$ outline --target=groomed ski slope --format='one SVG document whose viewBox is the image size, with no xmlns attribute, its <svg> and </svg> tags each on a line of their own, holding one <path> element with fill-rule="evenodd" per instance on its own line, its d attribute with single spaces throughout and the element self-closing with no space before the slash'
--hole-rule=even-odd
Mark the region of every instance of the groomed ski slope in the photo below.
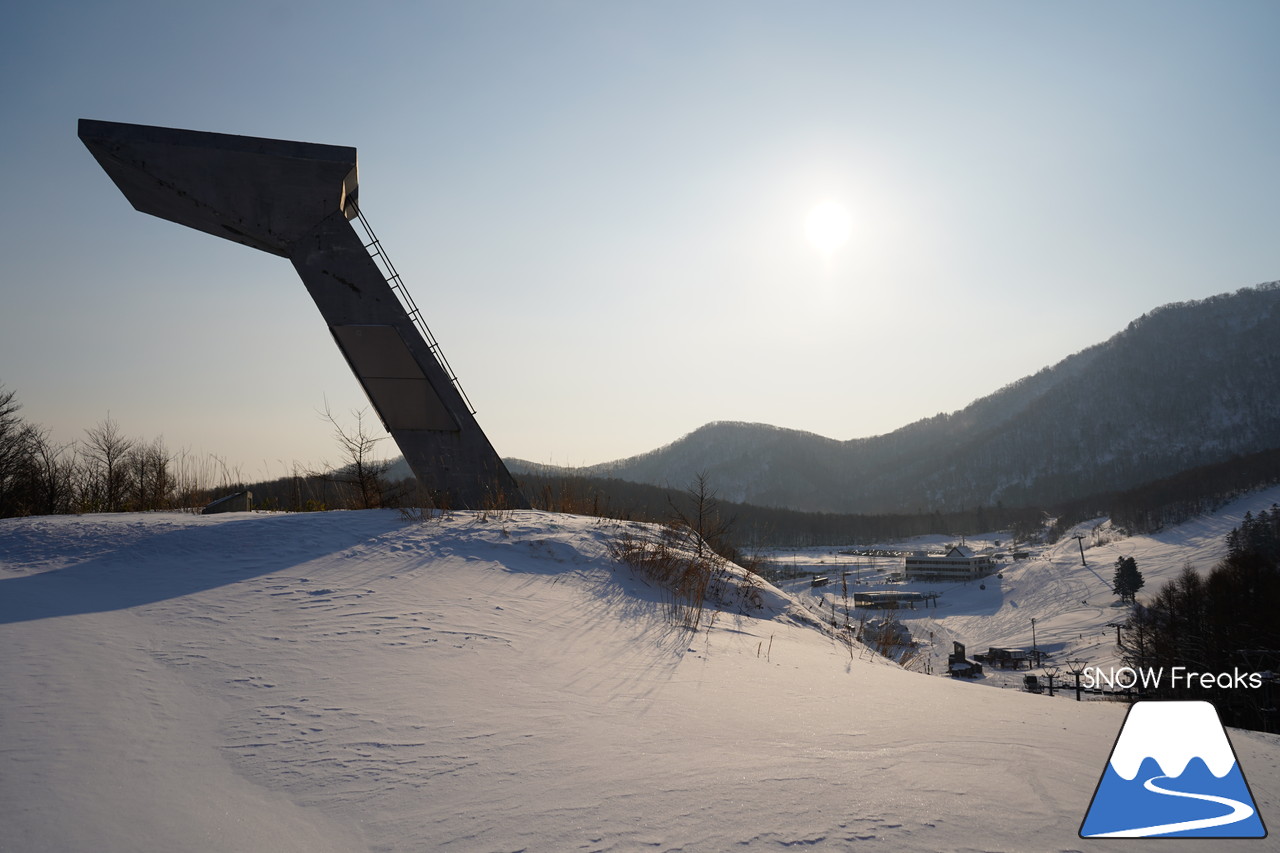
<svg viewBox="0 0 1280 853">
<path fill-rule="evenodd" d="M 1227 554 L 1226 534 L 1241 525 L 1247 512 L 1257 514 L 1280 502 L 1280 486 L 1239 497 L 1217 511 L 1152 534 L 1128 536 L 1113 527 L 1108 519 L 1102 518 L 1079 524 L 1050 547 L 1031 547 L 1032 560 L 1004 564 L 1001 577 L 989 576 L 976 583 L 920 583 L 896 587 L 941 592 L 937 608 L 902 611 L 902 619 L 917 640 L 934 633 L 934 672 L 944 672 L 952 639 L 965 643 L 970 654 L 986 651 L 989 646 L 1031 648 L 1033 639 L 1031 619 L 1035 619 L 1035 643 L 1061 671 L 1073 659 L 1106 671 L 1123 666 L 1115 625 L 1124 621 L 1130 611 L 1112 591 L 1116 560 L 1125 556 L 1133 556 L 1146 582 L 1137 597 L 1142 602 L 1154 597 L 1165 583 L 1176 578 L 1188 565 L 1204 576 Z M 981 680 L 991 685 L 1018 688 L 1024 673 L 989 668 Z M 996 533 L 973 543 L 986 546 L 1000 537 Z"/>
<path fill-rule="evenodd" d="M 0 520 L 0 851 L 34 851 L 714 851 L 735 850 L 1034 851 L 1111 850 L 1115 842 L 1081 840 L 1076 834 L 1124 717 L 1123 705 L 1062 701 L 909 673 L 849 650 L 795 617 L 800 610 L 769 588 L 756 615 L 708 611 L 697 633 L 670 624 L 659 594 L 607 555 L 619 523 L 532 511 L 496 518 L 463 512 L 425 524 L 407 522 L 395 511 L 310 514 L 124 515 Z M 1232 740 L 1264 820 L 1280 820 L 1280 738 L 1232 730 Z M 1142 849 L 1187 851 L 1184 843 L 1153 840 Z M 1268 850 L 1265 840 L 1232 848 Z"/>
</svg>

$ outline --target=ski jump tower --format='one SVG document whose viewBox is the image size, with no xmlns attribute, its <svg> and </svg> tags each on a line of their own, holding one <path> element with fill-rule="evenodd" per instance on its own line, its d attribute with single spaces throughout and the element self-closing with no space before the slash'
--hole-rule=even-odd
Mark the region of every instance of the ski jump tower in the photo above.
<svg viewBox="0 0 1280 853">
<path fill-rule="evenodd" d="M 528 507 L 510 474 L 476 421 L 473 410 L 420 313 L 357 206 L 357 160 L 355 148 L 80 119 L 77 135 L 136 210 L 289 259 L 315 302 L 336 343 L 423 488 L 437 501 L 453 508 Z M 366 236 L 358 235 L 351 220 L 357 220 Z"/>
</svg>

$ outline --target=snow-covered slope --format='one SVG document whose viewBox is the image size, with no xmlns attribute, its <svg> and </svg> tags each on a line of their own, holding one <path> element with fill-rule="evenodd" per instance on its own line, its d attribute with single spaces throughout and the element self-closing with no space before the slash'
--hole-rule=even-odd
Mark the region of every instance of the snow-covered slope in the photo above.
<svg viewBox="0 0 1280 853">
<path fill-rule="evenodd" d="M 1058 701 L 908 673 L 848 649 L 776 608 L 755 615 L 718 611 L 695 634 L 667 622 L 661 596 L 607 556 L 615 523 L 529 511 L 498 518 L 461 513 L 425 524 L 406 523 L 395 511 L 298 515 L 126 515 L 5 520 L 0 530 L 0 850 L 22 851 L 764 850 L 797 846 L 829 850 L 1104 850 L 1107 843 L 1079 840 L 1077 832 L 1124 716 L 1123 705 Z M 1271 736 L 1232 731 L 1233 742 L 1264 820 L 1280 800 L 1280 740 Z"/>
<path fill-rule="evenodd" d="M 1123 556 L 1133 556 L 1146 584 L 1137 596 L 1140 601 L 1154 595 L 1188 565 L 1205 575 L 1226 555 L 1225 535 L 1240 525 L 1246 512 L 1258 513 L 1280 502 L 1280 486 L 1241 497 L 1216 512 L 1152 535 L 1126 536 L 1103 518 L 1080 524 L 1050 548 L 1032 549 L 1033 559 L 1005 565 L 1000 577 L 990 576 L 977 583 L 919 583 L 905 588 L 941 592 L 937 607 L 902 612 L 903 621 L 918 640 L 934 632 L 935 671 L 943 671 L 951 639 L 965 643 L 970 653 L 985 651 L 990 646 L 1031 648 L 1034 633 L 1037 647 L 1050 654 L 1059 667 L 1071 658 L 1108 670 L 1121 665 L 1115 623 L 1124 621 L 1129 611 L 1112 591 L 1116 559 Z M 1011 686 L 1021 679 L 1021 674 L 991 671 L 984 680 Z M 990 544 L 979 539 L 971 544 Z"/>
</svg>

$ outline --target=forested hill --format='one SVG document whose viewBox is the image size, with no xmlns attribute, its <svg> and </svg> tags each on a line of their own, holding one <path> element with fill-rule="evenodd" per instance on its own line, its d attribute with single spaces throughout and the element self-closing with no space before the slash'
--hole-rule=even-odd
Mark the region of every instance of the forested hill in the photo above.
<svg viewBox="0 0 1280 853">
<path fill-rule="evenodd" d="M 573 472 L 681 487 L 703 471 L 724 499 L 810 511 L 843 512 L 951 511 L 978 505 L 1050 504 L 1133 486 L 1238 455 L 1280 447 L 1280 281 L 1204 300 L 1163 306 L 1132 322 L 1124 332 L 954 412 L 922 420 L 886 435 L 843 442 L 808 433 L 756 424 L 711 423 L 656 451 Z M 512 459 L 514 470 L 538 468 Z"/>
</svg>

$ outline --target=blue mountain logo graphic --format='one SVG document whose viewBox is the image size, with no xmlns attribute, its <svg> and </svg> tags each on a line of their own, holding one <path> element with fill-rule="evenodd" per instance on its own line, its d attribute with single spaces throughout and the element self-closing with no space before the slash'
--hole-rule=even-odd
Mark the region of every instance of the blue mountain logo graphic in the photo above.
<svg viewBox="0 0 1280 853">
<path fill-rule="evenodd" d="M 1080 829 L 1081 838 L 1144 837 L 1261 838 L 1268 834 L 1215 708 L 1209 702 L 1142 701 L 1131 706 Z"/>
</svg>

